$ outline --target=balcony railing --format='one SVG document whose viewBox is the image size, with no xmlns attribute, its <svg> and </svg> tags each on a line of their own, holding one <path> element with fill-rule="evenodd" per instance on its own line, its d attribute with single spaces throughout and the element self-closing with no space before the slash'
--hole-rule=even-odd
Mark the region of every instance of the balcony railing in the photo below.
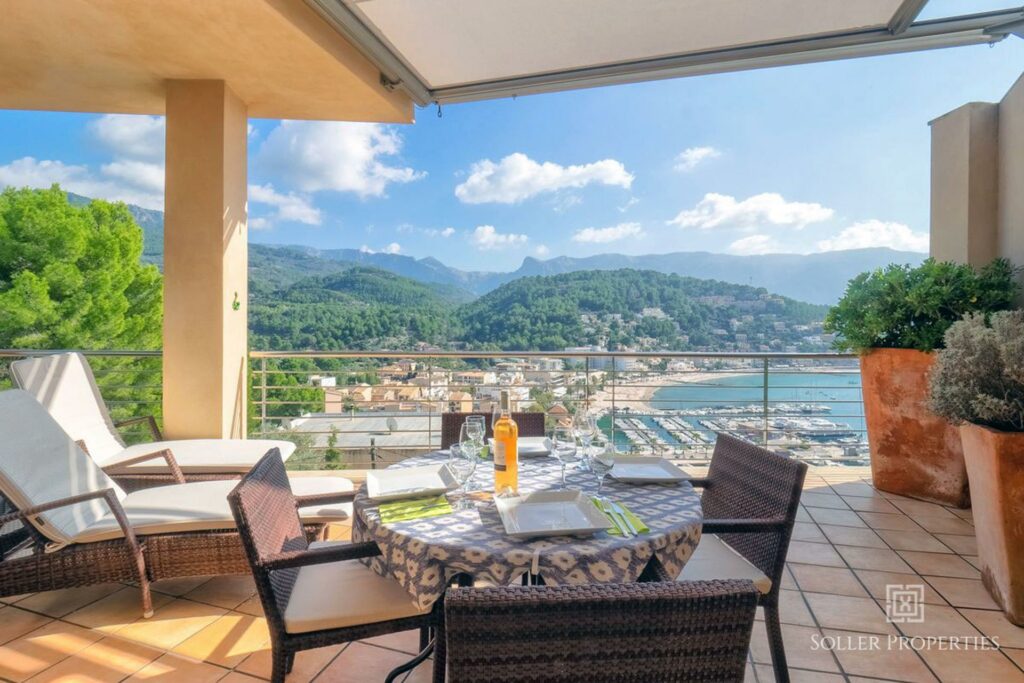
<svg viewBox="0 0 1024 683">
<path fill-rule="evenodd" d="M 868 464 L 868 453 L 856 356 L 839 354 L 646 353 L 614 352 L 255 352 L 250 352 L 249 423 L 251 436 L 294 440 L 299 448 L 288 464 L 297 469 L 376 468 L 440 446 L 441 415 L 448 411 L 489 410 L 501 390 L 511 391 L 515 410 L 545 411 L 549 427 L 585 406 L 599 416 L 599 426 L 621 451 L 654 454 L 700 463 L 709 459 L 715 432 L 726 431 L 818 464 Z M 88 351 L 89 360 L 109 408 L 117 418 L 146 414 L 161 415 L 161 365 L 159 352 Z M 47 351 L 0 350 L 0 387 L 10 384 L 7 369 L 10 360 Z M 131 442 L 144 436 L 130 431 L 124 437 Z"/>
</svg>

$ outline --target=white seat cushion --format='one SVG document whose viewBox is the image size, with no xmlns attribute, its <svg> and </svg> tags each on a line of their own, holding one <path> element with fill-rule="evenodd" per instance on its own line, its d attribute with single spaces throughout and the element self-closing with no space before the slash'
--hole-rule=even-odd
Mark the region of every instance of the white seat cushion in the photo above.
<svg viewBox="0 0 1024 683">
<path fill-rule="evenodd" d="M 408 593 L 395 581 L 378 575 L 357 561 L 343 561 L 302 567 L 299 571 L 287 606 L 283 615 L 286 632 L 294 634 L 373 623 L 420 615 L 430 611 L 417 608 Z M 320 542 L 311 544 L 311 548 L 330 546 L 340 542 Z"/>
<path fill-rule="evenodd" d="M 219 480 L 155 487 L 129 493 L 122 502 L 130 524 L 138 534 L 180 533 L 235 528 L 235 522 L 227 500 L 228 493 L 239 483 L 235 480 Z M 352 491 L 352 482 L 340 477 L 301 477 L 292 482 L 295 495 Z M 300 517 L 304 523 L 325 523 L 342 521 L 351 517 L 351 503 L 339 503 L 299 509 Z M 112 514 L 107 514 L 73 537 L 73 542 L 91 542 L 121 537 L 121 530 Z"/>
<path fill-rule="evenodd" d="M 97 460 L 103 468 L 116 467 L 118 463 L 136 457 L 166 449 L 170 450 L 184 474 L 221 473 L 243 474 L 249 471 L 266 452 L 273 448 L 279 448 L 283 460 L 287 460 L 295 450 L 295 444 L 289 441 L 260 439 L 190 439 L 145 443 L 131 446 L 104 460 Z M 125 470 L 131 473 L 147 474 L 154 473 L 167 473 L 167 463 L 161 456 L 152 460 L 129 466 Z"/>
<path fill-rule="evenodd" d="M 703 534 L 693 554 L 687 562 L 677 580 L 684 581 L 719 579 L 749 579 L 763 595 L 771 591 L 772 580 L 725 543 L 718 536 L 711 534 Z"/>
</svg>

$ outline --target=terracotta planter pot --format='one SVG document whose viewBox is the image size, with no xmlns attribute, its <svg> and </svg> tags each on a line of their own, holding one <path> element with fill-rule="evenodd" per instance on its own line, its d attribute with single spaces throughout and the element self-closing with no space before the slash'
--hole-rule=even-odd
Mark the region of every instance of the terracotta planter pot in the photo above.
<svg viewBox="0 0 1024 683">
<path fill-rule="evenodd" d="M 1024 433 L 1004 432 L 968 423 L 960 427 L 965 458 L 973 496 L 973 515 L 983 582 L 989 593 L 1000 606 L 1010 621 L 1019 626 L 1024 626 Z"/>
<path fill-rule="evenodd" d="M 933 502 L 960 507 L 970 506 L 968 482 L 959 431 L 928 408 L 928 375 L 934 363 L 934 354 L 904 349 L 875 349 L 861 356 L 862 388 L 874 486 L 881 490 Z"/>
</svg>

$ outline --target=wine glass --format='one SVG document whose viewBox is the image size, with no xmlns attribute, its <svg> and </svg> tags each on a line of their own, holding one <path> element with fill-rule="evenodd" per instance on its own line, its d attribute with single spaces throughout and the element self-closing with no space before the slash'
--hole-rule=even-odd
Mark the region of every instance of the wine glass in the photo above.
<svg viewBox="0 0 1024 683">
<path fill-rule="evenodd" d="M 460 485 L 457 491 L 460 495 L 458 502 L 453 506 L 453 510 L 468 510 L 474 507 L 469 497 L 466 485 L 472 476 L 476 468 L 477 460 L 474 449 L 471 445 L 470 452 L 460 444 L 452 444 L 449 456 L 449 467 L 455 479 Z"/>
<path fill-rule="evenodd" d="M 581 459 L 581 470 L 585 471 L 589 471 L 590 458 L 589 457 L 591 444 L 597 433 L 597 426 L 595 418 L 587 412 L 585 408 L 577 412 L 573 420 L 573 430 L 576 436 L 580 441 L 583 447 Z"/>
<path fill-rule="evenodd" d="M 592 472 L 594 473 L 598 481 L 596 496 L 600 497 L 605 477 L 612 469 L 614 465 L 616 453 L 612 444 L 608 443 L 598 448 L 597 454 L 592 458 L 590 463 Z"/>
<path fill-rule="evenodd" d="M 575 436 L 572 429 L 568 428 L 556 428 L 553 432 L 552 441 L 556 456 L 561 464 L 561 486 L 563 490 L 566 488 L 566 467 L 567 465 L 578 461 L 578 451 Z"/>
<path fill-rule="evenodd" d="M 485 419 L 483 415 L 468 415 L 463 425 L 467 426 L 469 434 L 477 443 L 481 451 L 484 447 L 486 432 L 485 423 Z"/>
<path fill-rule="evenodd" d="M 467 420 L 461 425 L 459 443 L 462 452 L 476 461 L 479 457 L 483 448 L 482 426 L 474 422 Z M 467 484 L 465 488 L 467 492 L 474 489 L 473 484 Z"/>
</svg>

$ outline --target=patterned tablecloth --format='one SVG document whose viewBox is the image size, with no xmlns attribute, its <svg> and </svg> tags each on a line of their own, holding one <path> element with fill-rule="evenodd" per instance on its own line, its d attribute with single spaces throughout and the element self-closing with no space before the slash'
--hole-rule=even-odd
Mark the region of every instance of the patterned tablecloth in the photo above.
<svg viewBox="0 0 1024 683">
<path fill-rule="evenodd" d="M 678 576 L 700 539 L 702 516 L 699 496 L 688 483 L 669 485 L 632 485 L 620 483 L 607 477 L 602 494 L 629 507 L 649 528 L 650 532 L 634 537 L 623 537 L 600 532 L 590 538 L 563 536 L 524 540 L 508 537 L 492 501 L 477 502 L 477 509 L 437 517 L 382 525 L 377 505 L 367 498 L 364 484 L 354 501 L 353 541 L 375 541 L 383 554 L 365 561 L 376 573 L 396 579 L 421 607 L 427 607 L 443 595 L 448 580 L 457 573 L 464 572 L 495 583 L 506 584 L 528 571 L 541 576 L 548 585 L 635 582 L 654 555 L 671 575 Z M 554 457 L 521 459 L 519 469 L 519 493 L 560 487 L 560 465 Z M 567 476 L 569 487 L 592 493 L 596 490 L 596 476 L 571 469 Z M 479 489 L 493 491 L 493 471 L 491 461 L 481 461 L 471 482 Z M 446 462 L 447 454 L 438 452 L 404 461 L 393 467 L 407 467 Z"/>
</svg>

